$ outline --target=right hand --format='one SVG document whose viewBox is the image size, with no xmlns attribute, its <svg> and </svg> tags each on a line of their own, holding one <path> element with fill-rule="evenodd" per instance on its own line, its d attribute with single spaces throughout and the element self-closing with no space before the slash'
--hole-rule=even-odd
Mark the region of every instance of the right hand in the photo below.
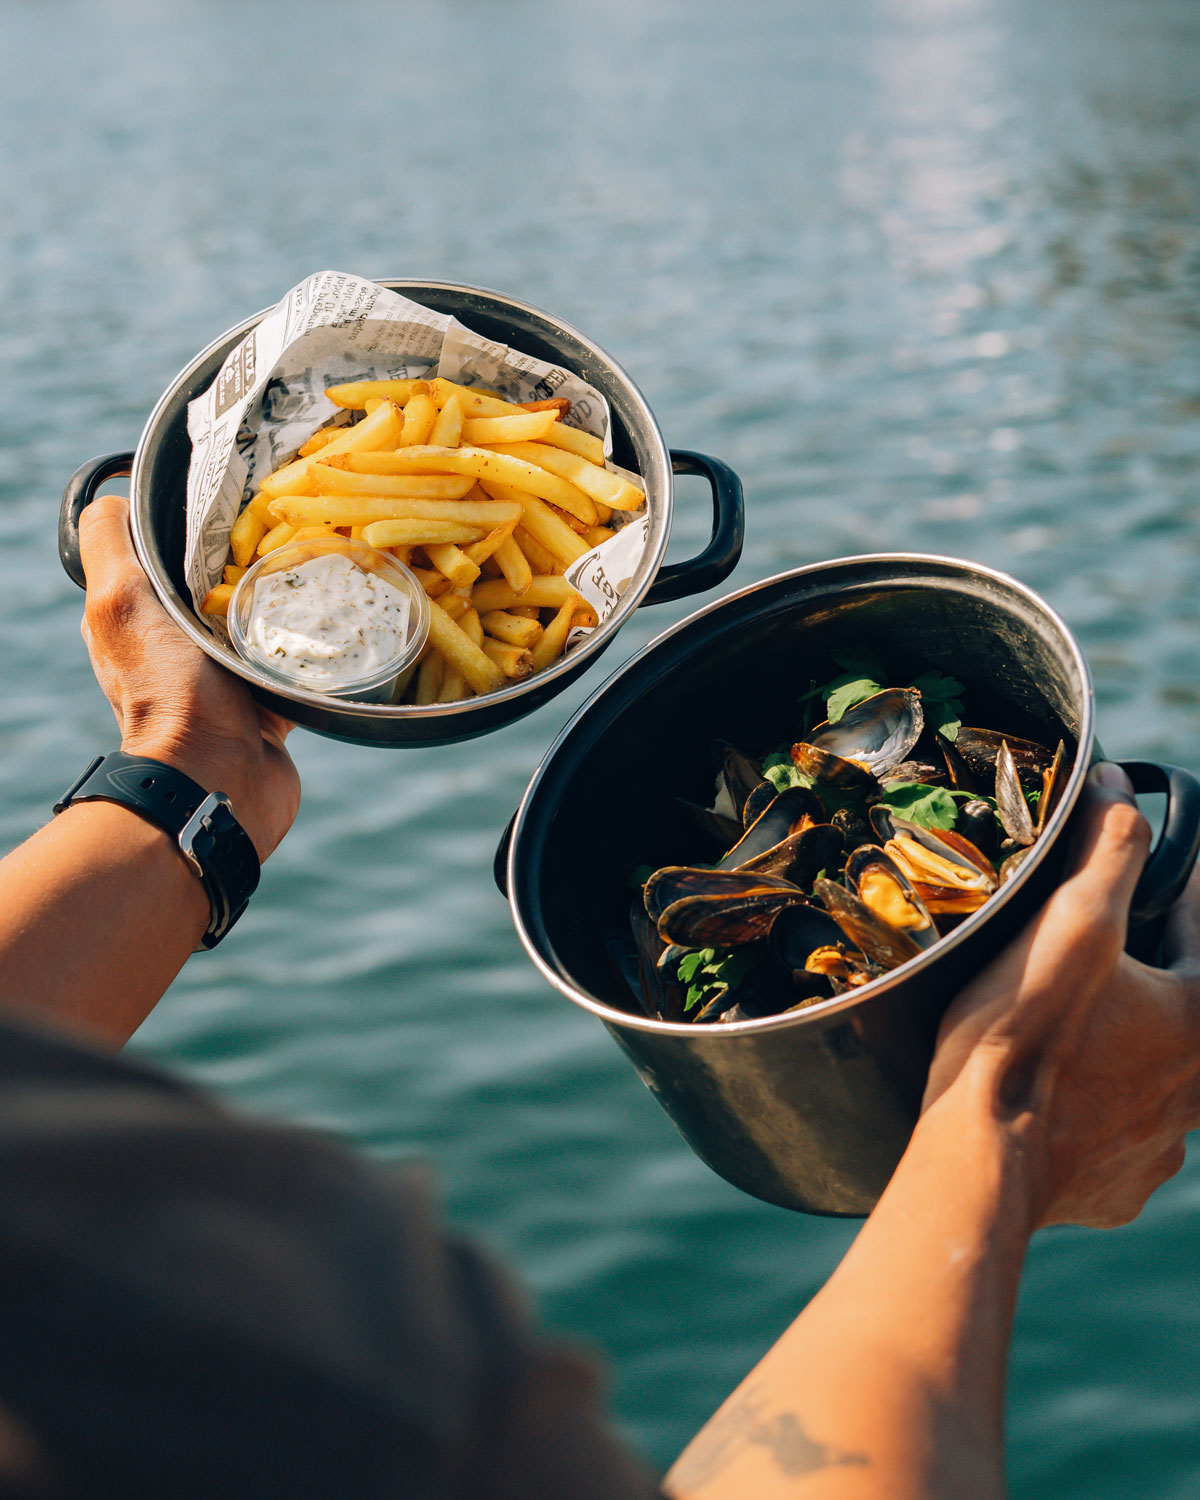
<svg viewBox="0 0 1200 1500">
<path fill-rule="evenodd" d="M 80 552 L 88 584 L 82 632 L 97 680 L 113 708 L 120 729 L 122 750 L 164 761 L 187 774 L 208 791 L 224 791 L 263 862 L 294 822 L 300 799 L 299 777 L 283 743 L 293 725 L 257 704 L 242 681 L 222 668 L 176 627 L 155 596 L 137 558 L 130 535 L 128 500 L 106 495 L 92 502 L 81 514 L 79 526 Z"/>
<path fill-rule="evenodd" d="M 929 1109 L 949 1088 L 973 1078 L 993 1094 L 992 1108 L 1023 1143 L 1031 1190 L 1032 1226 L 1063 1222 L 1109 1227 L 1136 1218 L 1149 1195 L 1184 1163 L 1184 1134 L 1200 1124 L 1200 876 L 1194 875 L 1171 917 L 1164 946 L 1167 969 L 1148 967 L 1123 952 L 1130 899 L 1147 855 L 1150 834 L 1127 781 L 1115 766 L 1093 770 L 1081 811 L 1070 875 L 1026 930 L 958 997 L 943 1021 L 923 1107 Z"/>
</svg>

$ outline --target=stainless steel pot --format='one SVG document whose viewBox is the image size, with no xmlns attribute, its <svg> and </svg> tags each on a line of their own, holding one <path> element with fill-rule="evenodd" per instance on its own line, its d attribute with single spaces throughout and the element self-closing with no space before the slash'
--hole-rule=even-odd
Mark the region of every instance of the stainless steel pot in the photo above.
<svg viewBox="0 0 1200 1500">
<path fill-rule="evenodd" d="M 561 691 L 598 657 L 639 604 L 665 602 L 716 587 L 732 570 L 740 556 L 744 528 L 741 483 L 728 465 L 699 453 L 667 449 L 653 415 L 636 386 L 614 360 L 566 323 L 536 308 L 494 292 L 451 284 L 388 280 L 382 284 L 440 312 L 453 315 L 480 334 L 574 371 L 606 396 L 612 414 L 615 460 L 643 476 L 649 503 L 650 533 L 639 567 L 615 610 L 585 643 L 536 676 L 480 699 L 423 707 L 337 702 L 317 693 L 285 691 L 220 642 L 196 619 L 183 574 L 185 481 L 190 453 L 186 424 L 187 404 L 209 386 L 228 353 L 264 315 L 258 314 L 223 335 L 190 362 L 163 395 L 150 416 L 135 453 L 107 454 L 82 466 L 67 485 L 59 516 L 59 549 L 64 568 L 79 586 L 85 584 L 78 549 L 78 516 L 107 480 L 131 475 L 132 531 L 139 557 L 168 613 L 198 646 L 249 683 L 255 696 L 279 713 L 322 734 L 359 743 L 398 745 L 448 743 L 471 738 L 524 716 Z M 673 509 L 673 474 L 698 474 L 709 480 L 713 505 L 713 535 L 702 553 L 687 561 L 662 567 Z"/>
<path fill-rule="evenodd" d="M 595 692 L 552 746 L 531 782 L 498 856 L 497 876 L 511 903 L 518 934 L 537 968 L 559 992 L 603 1021 L 697 1155 L 732 1183 L 771 1203 L 815 1213 L 853 1215 L 869 1212 L 896 1166 L 915 1124 L 939 1020 L 952 997 L 1019 929 L 1061 878 L 1069 823 L 1096 748 L 1094 699 L 1086 663 L 1068 628 L 1039 597 L 1009 577 L 968 563 L 925 556 L 875 556 L 822 564 L 771 578 L 699 611 L 652 642 Z M 968 683 L 968 709 L 1020 735 L 1055 742 L 1061 734 L 1074 749 L 1067 791 L 1030 858 L 992 900 L 932 951 L 859 991 L 794 1014 L 719 1026 L 665 1023 L 632 1013 L 631 996 L 605 955 L 605 933 L 628 922 L 631 868 L 711 859 L 711 851 L 675 798 L 708 802 L 713 785 L 708 743 L 717 736 L 754 751 L 795 739 L 798 695 L 836 672 L 830 650 L 870 646 L 899 672 L 939 669 Z M 1135 895 L 1131 940 L 1143 957 L 1154 953 L 1161 921 L 1191 872 L 1200 846 L 1200 784 L 1182 769 L 1125 762 L 1138 790 L 1167 793 L 1166 825 Z"/>
</svg>

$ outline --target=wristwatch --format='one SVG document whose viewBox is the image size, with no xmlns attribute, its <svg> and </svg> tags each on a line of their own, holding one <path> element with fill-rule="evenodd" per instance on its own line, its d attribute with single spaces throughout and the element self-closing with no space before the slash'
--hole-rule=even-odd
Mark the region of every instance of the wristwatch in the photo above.
<svg viewBox="0 0 1200 1500">
<path fill-rule="evenodd" d="M 96 757 L 53 808 L 56 815 L 78 801 L 108 800 L 128 807 L 172 835 L 190 868 L 203 885 L 210 901 L 211 919 L 199 947 L 210 950 L 218 944 L 242 914 L 259 882 L 260 864 L 252 841 L 235 817 L 229 799 L 223 792 L 208 792 L 184 773 L 160 761 L 119 751 Z"/>
</svg>

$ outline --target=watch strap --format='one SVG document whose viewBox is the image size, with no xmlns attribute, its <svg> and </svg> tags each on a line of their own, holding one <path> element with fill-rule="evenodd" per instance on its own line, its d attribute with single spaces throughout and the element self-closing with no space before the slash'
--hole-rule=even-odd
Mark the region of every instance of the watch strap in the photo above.
<svg viewBox="0 0 1200 1500">
<path fill-rule="evenodd" d="M 259 881 L 260 866 L 253 842 L 241 827 L 224 792 L 210 793 L 180 770 L 160 761 L 119 751 L 95 758 L 54 807 L 56 815 L 78 801 L 108 800 L 131 808 L 175 838 L 181 853 L 203 885 L 210 901 L 210 923 L 200 943 L 207 950 L 217 945 L 242 914 Z"/>
</svg>

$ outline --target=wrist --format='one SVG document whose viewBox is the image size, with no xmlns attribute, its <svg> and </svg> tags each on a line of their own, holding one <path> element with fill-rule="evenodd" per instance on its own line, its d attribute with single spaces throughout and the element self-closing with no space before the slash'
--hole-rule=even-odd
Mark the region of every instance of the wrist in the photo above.
<svg viewBox="0 0 1200 1500">
<path fill-rule="evenodd" d="M 985 1202 L 991 1201 L 1013 1229 L 1026 1239 L 1038 1225 L 1046 1193 L 1045 1153 L 1038 1114 L 1028 1102 L 1014 1102 L 1011 1086 L 1013 1062 L 999 1049 L 977 1048 L 955 1079 L 919 1118 L 905 1161 L 911 1154 L 932 1160 L 943 1181 L 953 1181 Z"/>
<path fill-rule="evenodd" d="M 180 735 L 136 733 L 122 736 L 121 749 L 127 754 L 147 757 L 173 767 L 189 777 L 207 792 L 225 794 L 233 813 L 252 840 L 261 862 L 279 841 L 270 837 L 259 805 L 261 745 L 256 750 L 241 740 L 202 741 Z"/>
</svg>

